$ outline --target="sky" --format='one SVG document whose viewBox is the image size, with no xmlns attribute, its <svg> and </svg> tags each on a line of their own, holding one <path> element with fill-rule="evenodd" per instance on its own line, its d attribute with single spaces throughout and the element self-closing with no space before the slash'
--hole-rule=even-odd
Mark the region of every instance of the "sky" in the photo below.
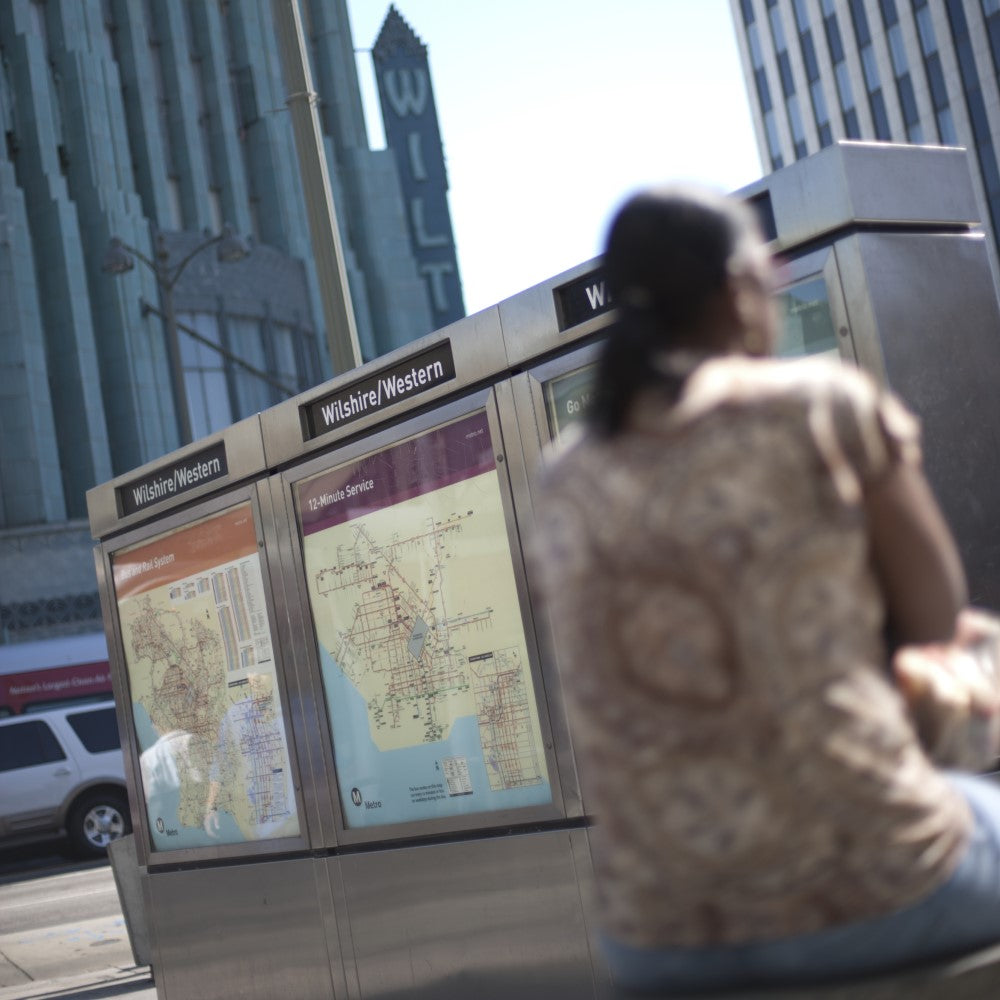
<svg viewBox="0 0 1000 1000">
<path fill-rule="evenodd" d="M 629 193 L 642 186 L 672 180 L 700 181 L 731 192 L 763 176 L 727 0 L 395 0 L 395 7 L 426 46 L 449 178 L 449 202 L 467 313 L 475 312 L 598 255 L 611 212 Z M 388 0 L 347 0 L 373 147 L 384 146 L 369 53 L 389 9 Z"/>
</svg>

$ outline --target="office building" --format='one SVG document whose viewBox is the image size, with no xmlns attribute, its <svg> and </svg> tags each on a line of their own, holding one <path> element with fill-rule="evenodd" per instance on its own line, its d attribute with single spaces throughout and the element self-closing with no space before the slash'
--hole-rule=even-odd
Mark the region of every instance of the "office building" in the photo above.
<svg viewBox="0 0 1000 1000">
<path fill-rule="evenodd" d="M 3 0 L 0 11 L 0 443 L 0 643 L 101 626 L 87 524 L 85 491 L 334 375 L 329 344 L 272 3 L 219 0 Z M 414 245 L 394 151 L 369 149 L 346 0 L 298 0 L 361 357 L 365 361 L 437 329 L 432 283 Z M 444 159 L 425 134 L 421 151 L 428 165 Z"/>
<path fill-rule="evenodd" d="M 966 147 L 983 223 L 993 234 L 989 249 L 995 274 L 997 237 L 1000 232 L 1000 174 L 997 143 L 1000 138 L 1000 0 L 730 0 L 762 163 L 773 171 L 843 138 Z"/>
</svg>

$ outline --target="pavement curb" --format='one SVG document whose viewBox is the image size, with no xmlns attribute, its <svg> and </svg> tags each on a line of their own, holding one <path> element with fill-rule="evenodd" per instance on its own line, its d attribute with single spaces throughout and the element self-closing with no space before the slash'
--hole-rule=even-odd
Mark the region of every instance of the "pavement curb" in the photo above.
<svg viewBox="0 0 1000 1000">
<path fill-rule="evenodd" d="M 128 967 L 113 967 L 78 976 L 33 981 L 15 986 L 0 988 L 0 1000 L 86 1000 L 129 996 L 137 1000 L 155 1000 L 156 996 L 151 969 L 147 966 L 132 966 Z"/>
</svg>

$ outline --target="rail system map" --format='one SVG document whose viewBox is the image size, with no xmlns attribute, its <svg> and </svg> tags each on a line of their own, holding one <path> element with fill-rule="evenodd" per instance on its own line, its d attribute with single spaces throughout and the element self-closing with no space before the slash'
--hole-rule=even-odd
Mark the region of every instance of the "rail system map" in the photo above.
<svg viewBox="0 0 1000 1000">
<path fill-rule="evenodd" d="M 258 546 L 250 505 L 243 504 L 115 554 L 111 562 L 140 756 L 141 775 L 153 846 L 158 851 L 297 835 L 299 828 L 288 749 L 280 703 Z"/>
<path fill-rule="evenodd" d="M 306 576 L 320 654 L 345 821 L 350 826 L 370 826 L 549 803 L 551 792 L 491 437 L 485 413 L 476 413 L 304 481 L 296 488 Z"/>
</svg>

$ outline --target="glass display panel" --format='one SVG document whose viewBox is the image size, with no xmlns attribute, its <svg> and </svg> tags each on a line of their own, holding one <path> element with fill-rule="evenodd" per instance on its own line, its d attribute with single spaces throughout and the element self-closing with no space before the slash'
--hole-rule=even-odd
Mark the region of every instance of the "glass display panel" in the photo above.
<svg viewBox="0 0 1000 1000">
<path fill-rule="evenodd" d="M 595 374 L 595 365 L 589 365 L 559 376 L 544 383 L 544 395 L 550 433 L 553 440 L 560 440 L 568 427 L 575 423 L 582 417 L 591 401 Z"/>
<path fill-rule="evenodd" d="M 552 796 L 506 526 L 494 448 L 486 412 L 480 411 L 300 482 L 294 487 L 305 569 L 332 734 L 334 755 L 346 827 L 368 827 L 546 804 Z"/>
<path fill-rule="evenodd" d="M 782 328 L 775 354 L 785 357 L 828 355 L 833 358 L 839 358 L 837 335 L 831 313 L 826 283 L 821 275 L 800 282 L 783 289 L 777 296 Z"/>
<path fill-rule="evenodd" d="M 154 851 L 194 848 L 299 835 L 299 825 L 256 532 L 250 504 L 246 502 L 113 554 L 111 564 L 140 758 L 142 786 Z"/>
</svg>

